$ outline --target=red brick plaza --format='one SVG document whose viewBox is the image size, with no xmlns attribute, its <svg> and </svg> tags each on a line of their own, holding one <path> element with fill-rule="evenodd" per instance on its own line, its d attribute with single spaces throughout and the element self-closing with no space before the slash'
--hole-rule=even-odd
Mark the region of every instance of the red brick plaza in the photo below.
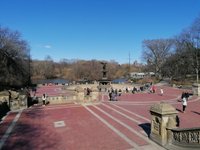
<svg viewBox="0 0 200 150">
<path fill-rule="evenodd" d="M 5 150 L 158 150 L 163 149 L 148 138 L 150 131 L 150 122 L 151 118 L 149 110 L 152 104 L 162 101 L 170 103 L 177 109 L 180 120 L 180 128 L 200 127 L 200 99 L 196 96 L 190 97 L 186 111 L 186 113 L 181 113 L 183 103 L 179 102 L 182 91 L 183 90 L 170 87 L 162 87 L 164 91 L 164 95 L 162 97 L 159 93 L 159 87 L 157 87 L 157 92 L 153 94 L 144 93 L 130 94 L 132 93 L 124 94 L 118 98 L 118 101 L 108 101 L 108 97 L 103 97 L 101 101 L 97 104 L 77 104 L 71 103 L 59 105 L 36 106 L 16 112 L 11 112 L 8 114 L 0 125 L 0 149 Z M 55 91 L 59 91 L 58 86 Z"/>
</svg>

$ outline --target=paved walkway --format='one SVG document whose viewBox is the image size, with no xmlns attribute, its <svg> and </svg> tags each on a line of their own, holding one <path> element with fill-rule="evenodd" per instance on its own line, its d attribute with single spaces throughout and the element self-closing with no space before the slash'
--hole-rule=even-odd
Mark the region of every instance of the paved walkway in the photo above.
<svg viewBox="0 0 200 150">
<path fill-rule="evenodd" d="M 182 90 L 168 87 L 163 87 L 164 91 L 164 96 L 159 95 L 159 92 L 154 94 L 143 93 L 135 94 L 123 94 L 118 101 L 108 101 L 106 95 L 100 103 L 96 104 L 86 104 L 82 105 L 78 104 L 49 105 L 44 107 L 42 106 L 37 106 L 17 112 L 13 112 L 9 113 L 0 125 L 0 149 L 7 150 L 36 150 L 95 150 L 162 150 L 163 148 L 151 141 L 148 137 L 150 133 L 150 121 L 151 117 L 149 111 L 151 105 L 157 102 L 164 101 L 170 103 L 179 111 L 180 123 L 180 128 L 195 127 L 200 127 L 200 102 L 197 96 L 190 98 L 186 112 L 187 113 L 181 113 L 182 105 L 179 101 Z"/>
</svg>

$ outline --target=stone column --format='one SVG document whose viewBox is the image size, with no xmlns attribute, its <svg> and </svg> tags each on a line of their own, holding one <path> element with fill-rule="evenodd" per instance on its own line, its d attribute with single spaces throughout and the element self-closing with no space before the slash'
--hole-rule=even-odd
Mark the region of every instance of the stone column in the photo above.
<svg viewBox="0 0 200 150">
<path fill-rule="evenodd" d="M 200 93 L 200 84 L 196 83 L 194 83 L 192 87 L 192 90 L 194 95 L 198 95 L 199 97 Z"/>
<path fill-rule="evenodd" d="M 83 102 L 85 97 L 84 90 L 81 86 L 77 86 L 75 89 L 76 93 L 76 97 L 75 98 L 77 99 L 74 99 L 78 102 Z"/>
<path fill-rule="evenodd" d="M 163 102 L 160 103 L 154 104 L 155 105 L 151 106 L 150 111 L 152 119 L 151 120 L 151 129 L 150 138 L 157 143 L 163 146 L 167 144 L 168 140 L 169 142 L 168 135 L 169 135 L 167 129 L 169 126 L 170 123 L 170 128 L 173 128 L 171 122 L 176 122 L 176 117 L 178 113 L 175 108 L 171 105 Z M 174 128 L 176 128 L 176 125 L 173 124 Z"/>
<path fill-rule="evenodd" d="M 91 100 L 92 102 L 96 102 L 99 101 L 99 92 L 95 91 L 93 92 L 91 92 Z"/>
</svg>

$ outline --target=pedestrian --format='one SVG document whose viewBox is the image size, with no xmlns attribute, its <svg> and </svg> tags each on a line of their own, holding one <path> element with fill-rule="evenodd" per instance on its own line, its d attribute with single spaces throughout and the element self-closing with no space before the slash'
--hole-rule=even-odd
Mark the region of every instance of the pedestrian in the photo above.
<svg viewBox="0 0 200 150">
<path fill-rule="evenodd" d="M 86 95 L 89 96 L 90 96 L 91 91 L 88 87 L 86 90 Z"/>
<path fill-rule="evenodd" d="M 161 97 L 164 93 L 163 89 L 161 87 L 160 92 Z"/>
<path fill-rule="evenodd" d="M 122 90 L 120 88 L 118 92 L 119 93 L 118 96 L 121 96 L 122 92 Z"/>
<path fill-rule="evenodd" d="M 185 96 L 185 92 L 182 92 L 181 98 L 182 100 Z"/>
<path fill-rule="evenodd" d="M 116 88 L 115 91 L 114 90 L 116 97 L 118 94 L 118 90 Z"/>
<path fill-rule="evenodd" d="M 32 98 L 30 94 L 31 93 L 28 93 L 27 98 L 27 107 L 30 108 L 28 107 L 32 106 L 33 102 L 32 103 Z"/>
<path fill-rule="evenodd" d="M 187 92 L 186 90 L 185 95 L 187 102 L 190 95 L 188 91 Z"/>
<path fill-rule="evenodd" d="M 33 105 L 37 105 L 38 103 L 38 99 L 36 95 L 37 94 L 34 94 L 33 99 Z"/>
<path fill-rule="evenodd" d="M 156 88 L 153 84 L 152 86 L 152 92 L 155 93 L 156 92 Z"/>
<path fill-rule="evenodd" d="M 187 99 L 184 95 L 182 99 L 182 103 L 183 109 L 182 107 L 182 112 L 185 113 L 185 110 L 187 106 Z"/>
<path fill-rule="evenodd" d="M 110 90 L 109 93 L 109 99 L 111 102 L 112 98 L 112 90 Z"/>
<path fill-rule="evenodd" d="M 117 99 L 117 96 L 115 92 L 116 91 L 112 91 L 111 98 L 112 96 L 111 100 L 114 101 L 118 100 Z"/>
<path fill-rule="evenodd" d="M 43 94 L 42 98 L 43 104 L 44 107 L 46 103 L 46 94 Z"/>
</svg>

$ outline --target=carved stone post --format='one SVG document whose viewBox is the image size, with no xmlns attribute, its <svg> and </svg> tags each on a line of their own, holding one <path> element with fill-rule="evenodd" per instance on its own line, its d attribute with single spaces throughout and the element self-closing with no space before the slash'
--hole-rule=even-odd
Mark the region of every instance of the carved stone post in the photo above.
<svg viewBox="0 0 200 150">
<path fill-rule="evenodd" d="M 84 98 L 84 89 L 82 87 L 78 86 L 75 88 L 76 94 L 76 100 L 80 102 L 83 102 Z"/>
<path fill-rule="evenodd" d="M 92 90 L 91 95 L 91 97 L 92 101 L 96 102 L 99 101 L 99 91 L 97 87 L 94 87 L 90 90 Z"/>
<path fill-rule="evenodd" d="M 171 105 L 163 102 L 155 104 L 152 107 L 151 105 L 150 112 L 152 117 L 151 124 L 151 129 L 150 138 L 154 141 L 163 146 L 166 145 L 169 140 L 168 137 L 169 134 L 167 130 L 168 127 L 173 128 L 172 126 L 174 126 L 175 129 L 176 127 L 176 123 L 175 125 L 176 119 L 177 113 L 178 113 L 175 108 Z"/>
<path fill-rule="evenodd" d="M 192 90 L 194 95 L 198 95 L 199 97 L 200 93 L 200 84 L 194 83 L 192 87 Z"/>
<path fill-rule="evenodd" d="M 173 129 L 177 128 L 177 122 L 175 118 L 174 120 L 174 116 L 170 116 L 172 117 L 169 117 L 166 129 L 167 129 L 167 143 L 172 143 L 172 141 L 173 137 L 171 136 L 173 136 L 172 133 L 171 129 Z"/>
</svg>

